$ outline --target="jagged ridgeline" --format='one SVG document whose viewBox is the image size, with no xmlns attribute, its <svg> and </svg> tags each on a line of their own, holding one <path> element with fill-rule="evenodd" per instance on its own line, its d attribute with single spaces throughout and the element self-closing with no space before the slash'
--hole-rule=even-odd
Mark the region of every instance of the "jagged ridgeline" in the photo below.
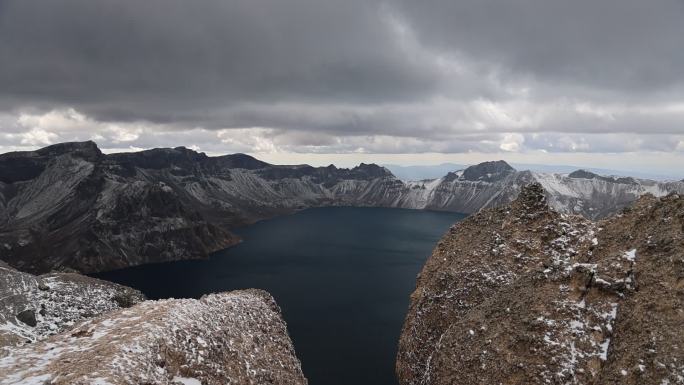
<svg viewBox="0 0 684 385">
<path fill-rule="evenodd" d="M 522 186 L 535 181 L 543 184 L 550 205 L 559 211 L 581 214 L 589 218 L 601 218 L 613 213 L 648 192 L 660 197 L 672 191 L 684 192 L 684 182 L 665 183 L 627 178 L 604 177 L 586 172 L 578 172 L 566 175 L 517 171 L 504 162 L 488 162 L 450 173 L 439 179 L 420 181 L 401 181 L 380 165 L 363 164 L 350 169 L 301 165 L 282 166 L 269 164 L 243 154 L 210 157 L 183 147 L 156 149 L 132 153 L 103 154 L 93 142 L 56 144 L 36 151 L 0 154 L 0 258 L 20 270 L 41 273 L 57 268 L 71 268 L 84 272 L 94 272 L 153 262 L 205 257 L 210 253 L 234 244 L 240 240 L 229 230 L 255 221 L 310 207 L 333 205 L 396 207 L 472 213 L 484 207 L 498 206 L 513 201 Z"/>
<path fill-rule="evenodd" d="M 397 362 L 397 375 L 402 385 L 501 384 L 683 384 L 684 379 L 684 199 L 676 194 L 660 198 L 646 195 L 619 214 L 597 222 L 553 210 L 541 184 L 532 184 L 525 188 L 513 204 L 484 210 L 453 226 L 438 244 L 419 275 L 401 337 Z"/>
</svg>

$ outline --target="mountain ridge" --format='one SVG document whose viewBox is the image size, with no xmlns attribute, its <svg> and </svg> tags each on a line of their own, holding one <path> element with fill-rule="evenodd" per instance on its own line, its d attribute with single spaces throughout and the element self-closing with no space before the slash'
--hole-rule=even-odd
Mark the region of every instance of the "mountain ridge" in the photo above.
<svg viewBox="0 0 684 385">
<path fill-rule="evenodd" d="M 490 384 L 674 384 L 682 381 L 682 337 L 680 326 L 684 320 L 681 305 L 684 264 L 680 257 L 683 249 L 684 198 L 676 193 L 663 197 L 644 196 L 617 215 L 597 222 L 552 210 L 541 183 L 527 185 L 512 204 L 482 210 L 452 227 L 439 242 L 418 276 L 401 336 L 396 368 L 399 383 L 403 385 Z"/>
<path fill-rule="evenodd" d="M 0 258 L 15 267 L 32 272 L 43 272 L 66 267 L 85 272 L 103 271 L 140 264 L 190 258 L 203 258 L 212 252 L 231 246 L 241 240 L 229 230 L 257 221 L 311 207 L 330 206 L 376 206 L 474 213 L 482 208 L 503 205 L 515 199 L 522 186 L 534 182 L 540 182 L 546 190 L 550 204 L 560 211 L 580 214 L 593 219 L 610 215 L 647 193 L 662 196 L 670 192 L 684 192 L 684 182 L 663 183 L 634 179 L 634 183 L 623 183 L 607 177 L 575 178 L 565 175 L 518 171 L 503 161 L 481 163 L 433 180 L 406 182 L 399 180 L 386 167 L 362 163 L 354 168 L 316 167 L 305 165 L 273 165 L 244 154 L 233 154 L 214 157 L 183 147 L 154 149 L 130 153 L 103 154 L 93 141 L 56 144 L 34 151 L 0 154 Z"/>
</svg>

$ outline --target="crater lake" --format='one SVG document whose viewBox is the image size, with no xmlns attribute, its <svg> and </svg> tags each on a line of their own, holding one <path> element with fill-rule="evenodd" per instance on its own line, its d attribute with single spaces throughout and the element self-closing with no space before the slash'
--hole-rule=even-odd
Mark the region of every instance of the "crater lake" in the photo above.
<svg viewBox="0 0 684 385">
<path fill-rule="evenodd" d="M 378 208 L 328 207 L 309 209 L 290 215 L 263 221 L 234 231 L 244 239 L 242 243 L 214 254 L 207 260 L 189 260 L 139 266 L 93 275 L 97 277 L 140 289 L 150 299 L 172 298 L 198 298 L 208 293 L 248 288 L 265 289 L 274 296 L 281 309 L 303 370 L 311 385 L 396 385 L 394 366 L 399 337 L 417 275 L 438 241 L 451 225 L 466 217 L 462 214 L 414 210 Z"/>
</svg>

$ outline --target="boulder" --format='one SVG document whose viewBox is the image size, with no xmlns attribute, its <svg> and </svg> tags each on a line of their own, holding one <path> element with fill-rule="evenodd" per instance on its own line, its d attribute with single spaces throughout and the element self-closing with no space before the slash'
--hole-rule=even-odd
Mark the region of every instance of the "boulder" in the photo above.
<svg viewBox="0 0 684 385">
<path fill-rule="evenodd" d="M 37 325 L 36 315 L 34 310 L 32 309 L 27 309 L 20 312 L 16 315 L 17 320 L 29 326 L 34 327 Z"/>
</svg>

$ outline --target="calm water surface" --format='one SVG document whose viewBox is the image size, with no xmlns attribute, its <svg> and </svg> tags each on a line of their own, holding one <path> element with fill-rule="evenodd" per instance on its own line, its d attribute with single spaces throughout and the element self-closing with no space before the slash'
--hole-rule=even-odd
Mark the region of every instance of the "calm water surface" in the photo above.
<svg viewBox="0 0 684 385">
<path fill-rule="evenodd" d="M 398 209 L 333 207 L 310 209 L 292 215 L 261 222 L 237 231 L 244 239 L 244 243 L 216 253 L 208 260 L 172 262 L 136 267 L 101 274 L 97 276 L 142 290 L 150 298 L 197 298 L 207 293 L 246 288 L 261 288 L 270 292 L 281 307 L 305 374 L 312 385 L 395 385 L 394 364 L 397 345 L 410 294 L 415 286 L 415 277 L 438 240 L 450 225 L 465 218 L 460 214 Z"/>
</svg>

